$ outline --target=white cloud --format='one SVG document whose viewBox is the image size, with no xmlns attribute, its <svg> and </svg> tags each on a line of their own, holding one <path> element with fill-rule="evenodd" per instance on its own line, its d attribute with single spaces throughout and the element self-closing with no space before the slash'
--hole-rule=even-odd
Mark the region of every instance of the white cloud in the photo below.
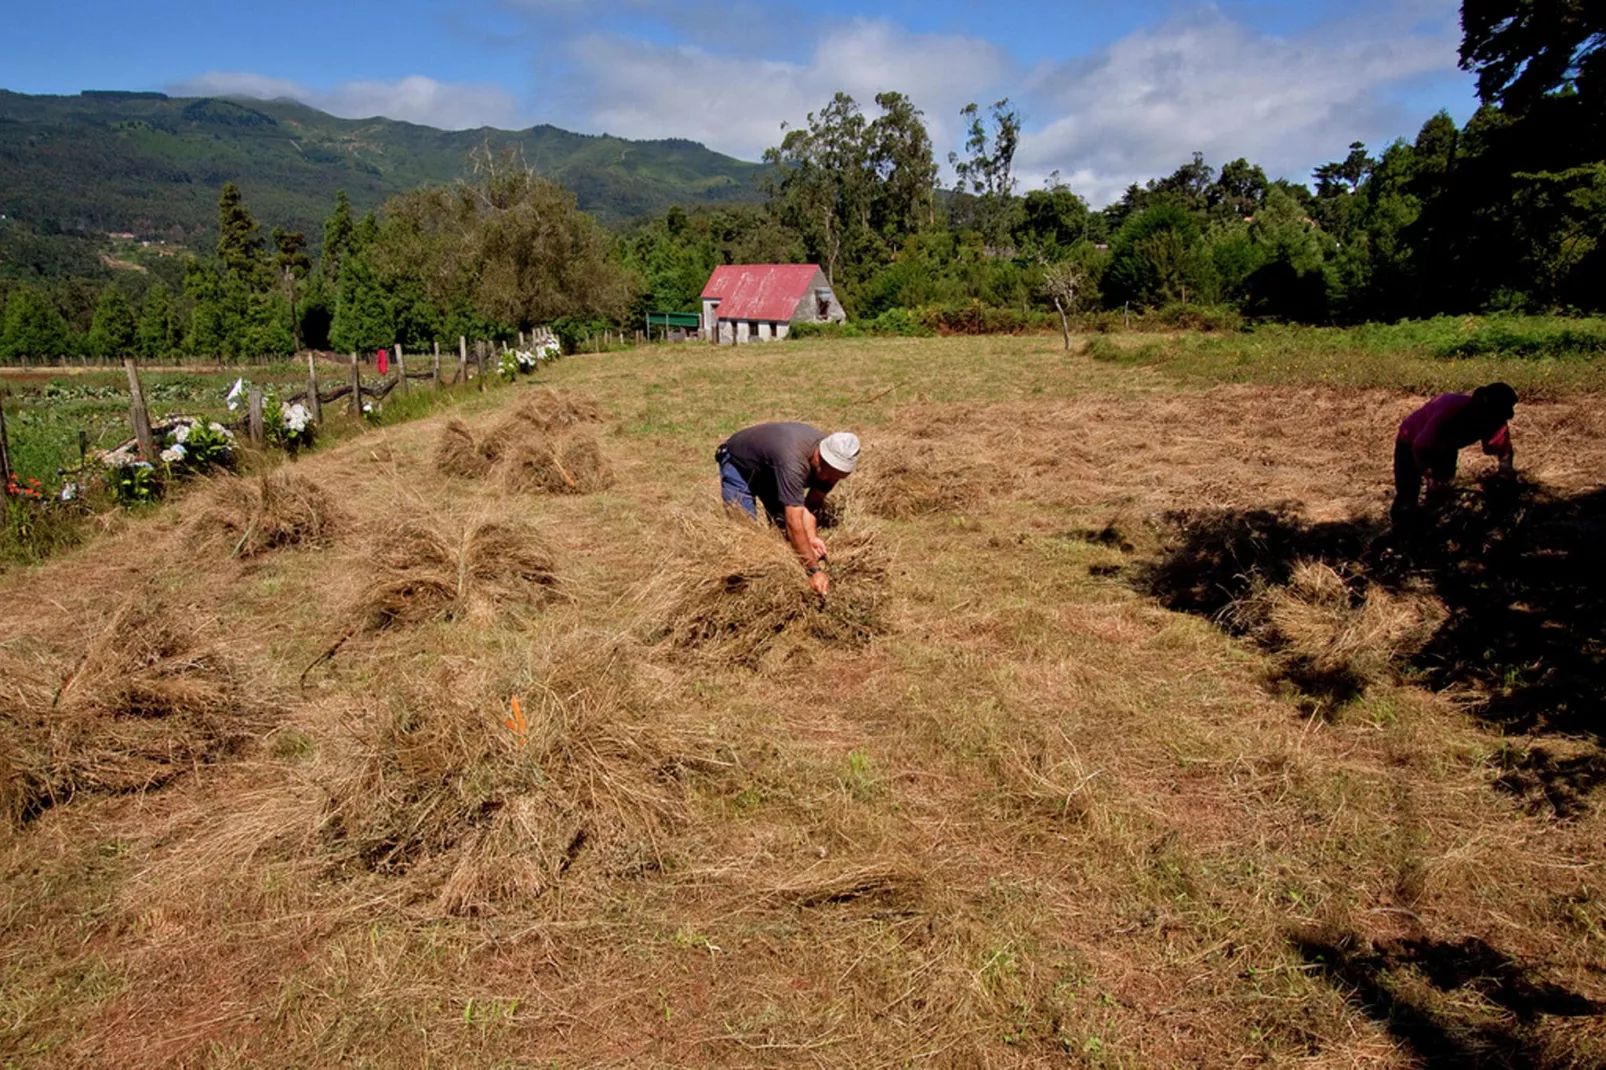
<svg viewBox="0 0 1606 1070">
<path fill-rule="evenodd" d="M 1100 206 L 1119 196 L 1130 183 L 1172 172 L 1197 149 L 1216 165 L 1243 155 L 1272 173 L 1304 181 L 1315 162 L 1340 157 L 1351 140 L 1365 140 L 1374 145 L 1406 132 L 1428 115 L 1407 115 L 1385 98 L 1390 87 L 1424 76 L 1454 72 L 1458 40 L 1452 13 L 1444 4 L 1418 5 L 1414 15 L 1400 10 L 1393 16 L 1349 24 L 1327 24 L 1299 37 L 1279 38 L 1258 33 L 1212 11 L 1138 31 L 1092 56 L 1039 70 L 1030 78 L 1028 91 L 1034 113 L 1054 116 L 1041 126 L 1027 128 L 1017 155 L 1017 169 L 1028 183 L 1058 168 L 1078 192 Z M 1438 16 L 1419 23 L 1426 5 Z"/>
<path fill-rule="evenodd" d="M 498 86 L 443 83 L 417 74 L 394 81 L 353 81 L 321 91 L 290 80 L 248 73 L 210 72 L 170 87 L 173 93 L 186 96 L 229 96 L 262 99 L 289 98 L 344 118 L 364 118 L 378 116 L 451 130 L 488 126 L 510 129 L 521 125 L 520 111 L 514 94 Z"/>
<path fill-rule="evenodd" d="M 850 93 L 867 111 L 874 112 L 873 96 L 888 89 L 902 92 L 923 109 L 935 143 L 942 147 L 958 127 L 957 109 L 981 97 L 1008 72 L 1010 64 L 998 46 L 976 37 L 913 34 L 886 22 L 858 20 L 834 26 L 820 37 L 806 63 L 712 53 L 699 46 L 659 46 L 593 34 L 574 41 L 571 52 L 583 86 L 574 99 L 591 129 L 631 138 L 689 137 L 730 155 L 752 160 L 781 139 L 781 123 L 800 125 L 839 91 Z"/>
</svg>

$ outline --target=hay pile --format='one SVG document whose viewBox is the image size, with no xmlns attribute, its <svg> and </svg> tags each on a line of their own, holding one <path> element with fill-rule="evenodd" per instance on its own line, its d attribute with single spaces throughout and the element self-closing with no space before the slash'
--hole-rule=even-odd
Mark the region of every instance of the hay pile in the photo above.
<svg viewBox="0 0 1606 1070">
<path fill-rule="evenodd" d="M 503 486 L 512 493 L 561 494 L 589 494 L 612 486 L 613 470 L 595 439 L 586 435 L 555 440 L 544 437 L 531 437 L 514 445 L 501 466 Z"/>
<path fill-rule="evenodd" d="M 396 529 L 376 533 L 375 576 L 359 596 L 357 611 L 364 627 L 373 630 L 437 619 L 454 619 L 477 612 L 488 613 L 509 603 L 542 603 L 556 596 L 558 583 L 552 558 L 537 533 L 521 526 L 495 520 L 439 518 L 406 522 Z"/>
<path fill-rule="evenodd" d="M 494 460 L 483 451 L 466 425 L 461 420 L 453 418 L 444 426 L 435 451 L 435 467 L 442 474 L 471 479 L 484 478 L 494 464 Z"/>
<path fill-rule="evenodd" d="M 578 426 L 602 418 L 594 402 L 570 399 L 545 389 L 538 397 L 525 401 L 477 442 L 465 424 L 454 419 L 444 427 L 435 452 L 437 471 L 462 478 L 480 479 L 496 475 L 509 492 L 548 494 L 588 494 L 611 487 L 614 473 L 595 436 Z"/>
<path fill-rule="evenodd" d="M 885 519 L 906 520 L 939 513 L 963 513 L 981 504 L 997 477 L 989 467 L 970 463 L 949 448 L 930 442 L 888 443 L 876 449 L 867 459 L 862 471 L 851 480 L 854 504 L 872 514 Z"/>
<path fill-rule="evenodd" d="M 264 707 L 246 697 L 245 688 L 219 648 L 207 639 L 217 622 L 201 619 L 192 608 L 134 599 L 127 601 L 76 662 L 46 654 L 27 664 L 10 656 L 0 670 L 8 682 L 0 702 L 0 812 L 15 826 L 82 793 L 117 794 L 156 789 L 193 768 L 240 750 L 267 725 Z"/>
<path fill-rule="evenodd" d="M 652 617 L 658 624 L 649 637 L 678 649 L 698 652 L 712 659 L 754 667 L 771 658 L 794 653 L 803 642 L 839 647 L 859 646 L 890 630 L 889 557 L 872 530 L 838 531 L 829 539 L 830 596 L 823 600 L 810 589 L 795 552 L 777 530 L 742 517 L 717 516 L 685 522 L 681 538 L 687 559 L 664 570 L 651 596 L 658 603 Z"/>
<path fill-rule="evenodd" d="M 190 527 L 192 541 L 198 545 L 224 545 L 232 557 L 250 558 L 281 548 L 294 546 L 317 547 L 329 545 L 348 520 L 324 490 L 302 475 L 282 469 L 260 473 L 257 478 L 226 477 L 218 482 L 206 506 Z"/>
<path fill-rule="evenodd" d="M 1319 706 L 1337 704 L 1359 695 L 1370 685 L 1393 679 L 1396 661 L 1420 651 L 1446 617 L 1445 607 L 1437 598 L 1425 593 L 1394 594 L 1358 576 L 1347 578 L 1320 560 L 1296 561 L 1286 585 L 1270 584 L 1257 578 L 1246 595 L 1231 603 L 1222 615 L 1225 624 L 1252 637 L 1275 653 L 1279 676 L 1294 683 Z"/>
<path fill-rule="evenodd" d="M 446 914 L 481 914 L 524 909 L 561 880 L 574 880 L 581 870 L 636 871 L 656 865 L 654 843 L 685 817 L 683 789 L 663 771 L 674 766 L 689 739 L 643 686 L 627 653 L 599 636 L 583 636 L 551 650 L 524 672 L 497 680 L 462 678 L 443 671 L 430 681 L 413 681 L 374 714 L 355 755 L 345 756 L 331 785 L 325 832 L 344 868 L 413 878 Z M 510 715 L 512 696 L 519 696 L 523 731 Z M 497 663 L 517 662 L 521 654 L 509 650 Z"/>
</svg>

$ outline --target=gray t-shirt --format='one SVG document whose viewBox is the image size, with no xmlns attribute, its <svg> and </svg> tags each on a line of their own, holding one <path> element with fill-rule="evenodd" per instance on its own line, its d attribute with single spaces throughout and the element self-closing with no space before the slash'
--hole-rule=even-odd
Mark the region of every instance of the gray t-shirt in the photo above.
<svg viewBox="0 0 1606 1070">
<path fill-rule="evenodd" d="M 829 491 L 829 485 L 812 478 L 812 455 L 825 434 L 812 426 L 797 422 L 774 422 L 755 425 L 731 435 L 725 444 L 730 460 L 750 485 L 756 495 L 766 499 L 772 493 L 779 506 L 803 506 L 809 490 Z"/>
</svg>

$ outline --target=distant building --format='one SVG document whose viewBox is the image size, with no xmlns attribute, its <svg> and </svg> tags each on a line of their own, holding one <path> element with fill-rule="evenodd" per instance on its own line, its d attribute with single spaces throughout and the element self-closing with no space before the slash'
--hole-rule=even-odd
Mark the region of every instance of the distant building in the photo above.
<svg viewBox="0 0 1606 1070">
<path fill-rule="evenodd" d="M 784 339 L 795 322 L 843 322 L 847 316 L 822 270 L 816 265 L 773 265 L 731 265 L 716 267 L 702 293 L 702 338 L 724 344 Z"/>
</svg>

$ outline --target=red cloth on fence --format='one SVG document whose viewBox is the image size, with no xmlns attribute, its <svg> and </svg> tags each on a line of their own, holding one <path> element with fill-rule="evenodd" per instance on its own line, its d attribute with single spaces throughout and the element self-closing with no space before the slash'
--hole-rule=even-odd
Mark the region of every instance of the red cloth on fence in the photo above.
<svg viewBox="0 0 1606 1070">
<path fill-rule="evenodd" d="M 377 373 L 382 376 L 388 374 L 388 349 L 381 349 L 377 351 L 376 355 Z"/>
</svg>

